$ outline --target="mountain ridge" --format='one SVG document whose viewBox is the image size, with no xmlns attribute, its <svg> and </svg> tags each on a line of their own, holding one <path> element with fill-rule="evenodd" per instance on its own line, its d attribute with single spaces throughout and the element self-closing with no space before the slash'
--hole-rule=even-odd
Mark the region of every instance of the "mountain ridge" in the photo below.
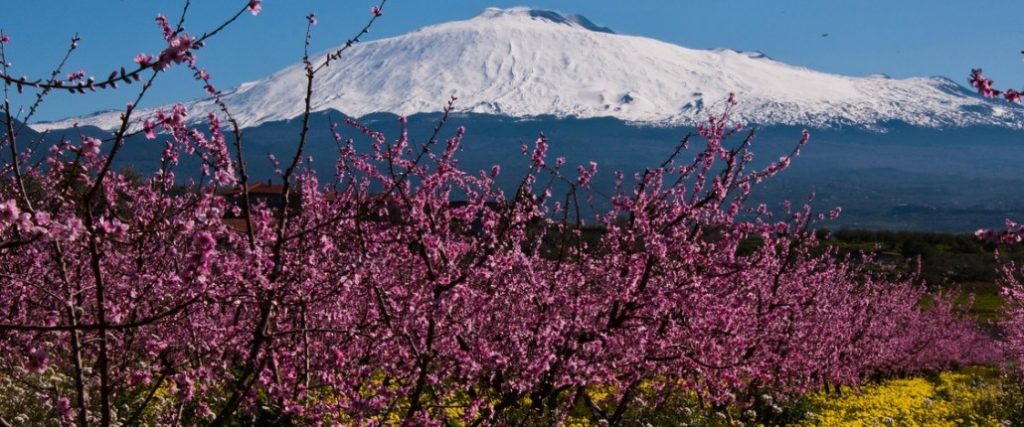
<svg viewBox="0 0 1024 427">
<path fill-rule="evenodd" d="M 531 8 L 486 9 L 474 18 L 428 26 L 402 35 L 359 44 L 315 80 L 313 111 L 335 109 L 357 117 L 380 111 L 403 115 L 440 111 L 449 95 L 459 96 L 455 111 L 526 118 L 544 115 L 581 118 L 608 117 L 645 125 L 675 125 L 696 123 L 710 114 L 720 113 L 730 93 L 736 93 L 740 103 L 734 110 L 734 117 L 745 122 L 767 125 L 803 125 L 811 127 L 853 126 L 882 129 L 884 123 L 896 121 L 929 128 L 992 125 L 1018 129 L 1024 128 L 1024 109 L 980 98 L 947 77 L 918 77 L 895 79 L 879 75 L 856 77 L 830 74 L 777 61 L 760 52 L 745 52 L 728 49 L 692 49 L 644 37 L 617 34 L 581 16 Z M 305 84 L 303 64 L 295 64 L 257 81 L 244 83 L 222 95 L 243 127 L 293 118 L 302 113 L 302 92 L 294 89 Z M 32 124 L 35 130 L 67 128 L 78 122 L 110 130 L 119 123 L 119 112 L 100 112 L 85 116 Z M 216 108 L 209 99 L 185 102 L 196 121 Z M 152 115 L 156 108 L 140 109 L 139 119 Z"/>
</svg>

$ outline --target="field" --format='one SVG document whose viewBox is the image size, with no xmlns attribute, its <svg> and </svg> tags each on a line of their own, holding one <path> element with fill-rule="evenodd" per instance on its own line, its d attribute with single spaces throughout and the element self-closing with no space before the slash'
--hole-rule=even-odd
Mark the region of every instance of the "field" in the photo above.
<svg viewBox="0 0 1024 427">
<path fill-rule="evenodd" d="M 950 372 L 941 372 L 932 375 L 889 380 L 861 387 L 859 391 L 845 390 L 842 396 L 831 394 L 811 395 L 805 402 L 808 413 L 807 420 L 801 425 L 814 426 L 870 426 L 883 425 L 906 426 L 992 426 L 1017 425 L 1013 420 L 1021 420 L 1019 387 L 992 368 L 973 367 Z"/>
</svg>

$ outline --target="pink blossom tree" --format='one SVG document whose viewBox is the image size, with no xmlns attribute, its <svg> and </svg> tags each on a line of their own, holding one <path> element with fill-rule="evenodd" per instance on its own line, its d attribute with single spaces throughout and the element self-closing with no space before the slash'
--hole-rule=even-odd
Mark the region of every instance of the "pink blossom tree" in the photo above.
<svg viewBox="0 0 1024 427">
<path fill-rule="evenodd" d="M 561 157 L 551 161 L 544 135 L 522 151 L 530 163 L 513 192 L 495 184 L 502 170 L 472 171 L 459 167 L 458 154 L 468 132 L 461 127 L 443 138 L 454 98 L 425 144 L 413 145 L 406 130 L 391 138 L 352 120 L 332 129 L 339 145 L 333 178 L 316 176 L 305 154 L 315 77 L 354 45 L 383 14 L 383 1 L 372 8 L 367 25 L 338 50 L 315 58 L 306 53 L 305 108 L 293 155 L 280 166 L 282 204 L 253 203 L 245 164 L 243 134 L 195 52 L 242 14 L 261 12 L 261 1 L 249 0 L 222 25 L 195 38 L 163 16 L 156 19 L 167 47 L 157 55 L 138 54 L 133 70 L 120 69 L 101 82 L 77 73 L 60 80 L 62 64 L 46 79 L 13 78 L 4 67 L 5 90 L 36 90 L 37 98 L 23 118 L 6 102 L 3 147 L 8 154 L 0 168 L 0 391 L 9 398 L 0 404 L 2 424 L 23 414 L 37 424 L 229 424 L 262 417 L 264 421 L 310 424 L 502 425 L 516 423 L 561 423 L 573 416 L 617 425 L 662 407 L 677 396 L 695 396 L 707 410 L 750 405 L 764 392 L 781 398 L 832 385 L 855 385 L 871 377 L 988 361 L 990 342 L 961 317 L 948 297 L 935 296 L 931 308 L 924 308 L 925 289 L 912 279 L 873 274 L 867 261 L 838 256 L 815 238 L 811 228 L 818 219 L 807 206 L 774 216 L 765 206 L 745 207 L 755 185 L 784 170 L 810 138 L 805 131 L 790 154 L 759 170 L 751 166 L 754 135 L 730 120 L 729 109 L 705 122 L 662 163 L 630 177 L 618 172 L 609 208 L 592 217 L 584 213 L 597 163 L 570 168 Z M 19 131 L 49 92 L 108 89 L 133 82 L 143 83 L 110 139 L 61 140 L 34 162 L 38 140 L 22 144 Z M 187 66 L 220 108 L 197 121 L 183 106 L 138 118 L 134 108 L 165 69 Z M 164 143 L 159 170 L 139 178 L 114 170 L 115 158 L 133 134 Z M 202 163 L 198 176 L 188 178 L 178 163 L 186 156 Z M 224 189 L 237 189 L 237 199 L 223 196 Z"/>
<path fill-rule="evenodd" d="M 1004 261 L 1000 266 L 1000 276 L 1001 294 L 1005 301 L 1003 309 L 1006 318 L 1001 322 L 1004 349 L 1008 357 L 1015 363 L 1018 374 L 1024 373 L 1024 269 L 1012 261 Z M 976 233 L 979 238 L 1009 245 L 1020 245 L 1024 236 L 1024 229 L 1020 224 L 1007 220 L 1004 230 L 980 230 Z"/>
<path fill-rule="evenodd" d="M 1005 350 L 1010 358 L 1016 363 L 1018 371 L 1024 373 L 1024 283 L 1022 279 L 1024 271 L 1012 262 L 1007 261 L 1000 267 L 1002 291 L 1002 295 L 1005 300 L 1005 308 L 1006 320 L 1002 322 Z M 1008 103 L 1021 104 L 1021 92 L 1013 89 L 1000 90 L 995 88 L 993 81 L 982 74 L 982 69 L 977 68 L 972 70 L 968 80 L 969 84 L 976 90 L 980 96 L 987 98 L 995 98 L 1002 95 Z M 979 230 L 976 234 L 978 238 L 1004 244 L 1019 245 L 1024 239 L 1024 227 L 1008 219 L 1003 230 Z"/>
</svg>

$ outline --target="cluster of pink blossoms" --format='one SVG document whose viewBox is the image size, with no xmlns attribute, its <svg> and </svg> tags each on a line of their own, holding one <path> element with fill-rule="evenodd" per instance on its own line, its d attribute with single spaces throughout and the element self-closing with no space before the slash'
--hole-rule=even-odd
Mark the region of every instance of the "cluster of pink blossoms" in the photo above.
<svg viewBox="0 0 1024 427">
<path fill-rule="evenodd" d="M 1008 89 L 1004 91 L 997 90 L 993 86 L 993 81 L 982 74 L 982 69 L 976 68 L 971 71 L 968 82 L 980 95 L 986 98 L 995 98 L 1002 94 L 1007 102 L 1019 104 L 1022 103 L 1021 92 L 1013 89 Z"/>
</svg>

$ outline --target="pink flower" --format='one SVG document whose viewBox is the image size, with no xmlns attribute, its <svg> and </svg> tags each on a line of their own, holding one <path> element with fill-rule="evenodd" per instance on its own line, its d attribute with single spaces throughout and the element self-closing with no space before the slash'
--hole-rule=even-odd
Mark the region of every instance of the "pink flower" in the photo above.
<svg viewBox="0 0 1024 427">
<path fill-rule="evenodd" d="M 306 18 L 310 26 L 316 25 L 318 22 L 316 17 L 315 14 L 311 13 L 306 16 Z"/>
<path fill-rule="evenodd" d="M 16 203 L 12 198 L 3 203 L 0 203 L 0 224 L 8 223 L 7 224 L 14 222 L 19 217 L 20 211 Z"/>
<path fill-rule="evenodd" d="M 982 73 L 982 69 L 977 68 L 972 70 L 968 82 L 969 80 L 970 85 L 976 89 L 980 95 L 986 98 L 992 98 L 998 96 L 1001 92 L 992 88 L 993 81 L 985 77 Z"/>
<path fill-rule="evenodd" d="M 107 220 L 106 218 L 101 218 L 97 224 L 97 230 L 103 234 L 110 235 L 118 235 L 126 233 L 128 230 L 128 225 L 115 218 L 111 220 Z"/>
<path fill-rule="evenodd" d="M 61 396 L 58 400 L 57 405 L 60 416 L 64 419 L 72 419 L 72 409 L 70 400 L 66 397 Z"/>
<path fill-rule="evenodd" d="M 85 136 L 83 136 L 81 150 L 84 155 L 96 155 L 100 153 L 100 148 L 102 141 L 96 138 Z"/>
<path fill-rule="evenodd" d="M 146 119 L 143 124 L 145 138 L 151 140 L 156 138 L 155 127 L 155 122 L 151 119 Z"/>
<path fill-rule="evenodd" d="M 200 417 L 206 419 L 212 418 L 215 414 L 210 408 L 208 403 L 204 401 L 201 401 L 196 404 L 196 414 Z"/>
<path fill-rule="evenodd" d="M 55 326 L 58 324 L 59 320 L 59 314 L 56 312 L 52 311 L 46 314 L 45 323 L 48 326 Z"/>
<path fill-rule="evenodd" d="M 196 257 L 196 261 L 201 264 L 206 264 L 215 248 L 216 248 L 216 240 L 212 234 L 206 231 L 203 231 L 194 238 L 194 244 L 198 252 Z"/>
<path fill-rule="evenodd" d="M 577 180 L 578 185 L 582 187 L 587 187 L 592 179 L 593 175 L 595 175 L 597 171 L 597 162 L 589 162 L 589 169 L 588 169 L 581 165 L 577 169 L 579 176 Z"/>
<path fill-rule="evenodd" d="M 155 19 L 158 26 L 162 29 L 162 34 L 165 40 L 170 41 L 174 34 L 174 30 L 169 24 L 168 20 L 166 16 L 159 13 Z"/>
<path fill-rule="evenodd" d="M 42 373 L 48 365 L 48 352 L 45 347 L 33 347 L 28 349 L 27 355 L 29 360 L 28 361 L 27 369 L 32 372 L 37 373 Z"/>
<path fill-rule="evenodd" d="M 382 11 L 380 7 L 378 6 L 373 6 L 371 9 L 371 14 L 372 12 L 373 16 L 378 17 L 382 15 Z"/>
<path fill-rule="evenodd" d="M 537 167 L 541 167 L 545 166 L 545 159 L 547 152 L 548 142 L 546 137 L 542 134 L 535 142 L 535 148 L 531 155 L 531 161 L 533 165 Z"/>
<path fill-rule="evenodd" d="M 145 53 L 141 53 L 135 56 L 134 61 L 136 63 L 141 67 L 145 67 L 149 65 L 152 61 L 152 57 Z"/>
<path fill-rule="evenodd" d="M 187 402 L 191 401 L 194 396 L 194 382 L 189 376 L 185 375 L 179 374 L 176 379 L 179 390 L 178 391 L 178 396 L 182 401 Z"/>
<path fill-rule="evenodd" d="M 1013 89 L 1009 89 L 1004 92 L 1004 96 L 1007 102 L 1020 104 L 1022 100 L 1021 97 L 1021 92 L 1017 91 Z"/>
<path fill-rule="evenodd" d="M 190 37 L 186 32 L 175 38 L 168 39 L 168 46 L 165 50 L 161 52 L 157 61 L 153 64 L 153 68 L 157 71 L 162 71 L 168 68 L 171 63 L 178 64 L 190 60 L 191 56 L 190 51 L 193 46 L 194 39 Z"/>
<path fill-rule="evenodd" d="M 258 15 L 262 9 L 261 4 L 263 0 L 250 0 L 247 7 L 252 14 L 254 16 Z"/>
<path fill-rule="evenodd" d="M 0 43 L 6 43 L 10 41 L 10 39 L 8 35 L 6 34 L 0 34 Z"/>
<path fill-rule="evenodd" d="M 69 72 L 67 75 L 67 80 L 71 82 L 73 82 L 81 79 L 85 76 L 85 72 L 82 70 L 78 70 L 80 71 L 73 72 Z"/>
</svg>

